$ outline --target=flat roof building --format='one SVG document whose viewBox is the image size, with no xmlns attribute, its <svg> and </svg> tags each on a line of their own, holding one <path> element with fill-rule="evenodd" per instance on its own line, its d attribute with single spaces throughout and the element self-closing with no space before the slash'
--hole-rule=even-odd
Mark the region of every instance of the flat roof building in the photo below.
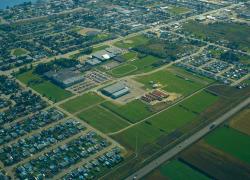
<svg viewBox="0 0 250 180">
<path fill-rule="evenodd" d="M 116 83 L 107 87 L 102 89 L 101 92 L 107 96 L 112 97 L 110 98 L 116 99 L 129 93 L 130 91 L 130 89 L 126 86 L 127 85 L 121 82 L 117 82 L 119 83 Z"/>
<path fill-rule="evenodd" d="M 101 61 L 105 61 L 110 59 L 116 56 L 114 54 L 104 50 L 102 50 L 97 52 L 96 52 L 92 54 L 92 57 L 96 58 Z"/>
</svg>

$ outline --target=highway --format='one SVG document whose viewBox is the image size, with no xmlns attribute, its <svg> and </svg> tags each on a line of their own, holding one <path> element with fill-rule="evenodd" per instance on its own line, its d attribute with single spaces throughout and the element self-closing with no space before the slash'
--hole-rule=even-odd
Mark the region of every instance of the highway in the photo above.
<svg viewBox="0 0 250 180">
<path fill-rule="evenodd" d="M 142 168 L 136 172 L 125 179 L 126 180 L 140 179 L 165 162 L 169 160 L 188 147 L 209 133 L 213 130 L 218 126 L 220 125 L 230 118 L 230 117 L 238 112 L 249 104 L 250 104 L 250 97 L 249 97 L 223 115 L 214 121 L 191 136 L 182 142 L 177 145 L 173 148 L 165 153 Z M 215 126 L 212 129 L 211 126 Z"/>
</svg>

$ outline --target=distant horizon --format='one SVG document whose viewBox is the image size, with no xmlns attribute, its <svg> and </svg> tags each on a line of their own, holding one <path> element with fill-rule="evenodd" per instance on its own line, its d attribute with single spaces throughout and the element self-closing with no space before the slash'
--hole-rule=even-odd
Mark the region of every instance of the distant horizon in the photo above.
<svg viewBox="0 0 250 180">
<path fill-rule="evenodd" d="M 13 7 L 13 6 L 21 4 L 25 2 L 34 2 L 38 0 L 1 0 L 0 3 L 0 9 L 6 9 L 8 7 Z"/>
</svg>

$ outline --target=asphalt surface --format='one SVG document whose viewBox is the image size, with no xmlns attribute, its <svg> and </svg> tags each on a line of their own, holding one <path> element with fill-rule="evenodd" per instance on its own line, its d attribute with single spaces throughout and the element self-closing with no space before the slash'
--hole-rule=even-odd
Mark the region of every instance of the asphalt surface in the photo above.
<svg viewBox="0 0 250 180">
<path fill-rule="evenodd" d="M 233 115 L 238 112 L 249 104 L 250 104 L 250 97 L 245 100 L 214 121 L 215 122 L 211 123 L 194 134 L 182 142 L 156 159 L 154 160 L 150 163 L 139 170 L 135 173 L 126 178 L 126 180 L 140 179 L 159 166 L 165 162 L 169 160 L 182 151 L 186 148 L 191 145 L 210 132 L 215 129 L 215 127 L 220 125 L 230 118 Z"/>
</svg>

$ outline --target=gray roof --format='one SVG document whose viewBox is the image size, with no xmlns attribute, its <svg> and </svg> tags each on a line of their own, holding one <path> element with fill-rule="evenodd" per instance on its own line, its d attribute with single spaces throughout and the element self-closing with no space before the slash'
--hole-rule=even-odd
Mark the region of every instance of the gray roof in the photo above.
<svg viewBox="0 0 250 180">
<path fill-rule="evenodd" d="M 127 87 L 124 83 L 118 82 L 120 83 L 116 83 L 112 85 L 102 89 L 103 92 L 104 90 L 104 92 L 109 94 L 113 94 L 124 89 L 127 89 Z"/>
<path fill-rule="evenodd" d="M 96 58 L 92 58 L 94 59 L 90 59 L 86 61 L 86 63 L 92 65 L 92 66 L 97 65 L 101 63 L 101 61 L 100 61 Z"/>
<path fill-rule="evenodd" d="M 98 51 L 92 54 L 92 56 L 102 61 L 107 60 L 102 56 L 107 55 L 111 58 L 113 58 L 115 55 L 112 53 L 108 52 L 104 50 L 100 50 L 102 51 Z"/>
</svg>

